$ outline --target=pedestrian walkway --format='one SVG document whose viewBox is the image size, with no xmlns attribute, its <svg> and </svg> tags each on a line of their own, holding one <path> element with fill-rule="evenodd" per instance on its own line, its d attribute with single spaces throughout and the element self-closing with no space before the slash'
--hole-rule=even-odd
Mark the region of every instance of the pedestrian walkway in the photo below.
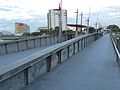
<svg viewBox="0 0 120 90">
<path fill-rule="evenodd" d="M 2 55 L 0 57 L 0 67 L 7 65 L 20 60 L 35 53 L 36 53 L 49 47 L 54 45 L 56 44 L 50 44 L 52 45 L 42 46 L 44 47 L 35 48 L 23 51 L 13 53 Z"/>
<path fill-rule="evenodd" d="M 60 65 L 55 68 L 50 72 L 44 75 L 40 78 L 38 79 L 29 86 L 24 89 L 25 90 L 120 90 L 120 76 L 118 67 L 116 62 L 115 61 L 115 54 L 110 38 L 111 37 L 107 34 L 101 38 L 84 49 L 75 55 L 73 56 L 68 60 L 64 62 Z"/>
</svg>

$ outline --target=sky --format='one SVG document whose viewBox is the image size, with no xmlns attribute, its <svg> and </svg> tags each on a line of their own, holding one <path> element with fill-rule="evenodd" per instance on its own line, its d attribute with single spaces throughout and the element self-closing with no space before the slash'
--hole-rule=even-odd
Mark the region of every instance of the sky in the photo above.
<svg viewBox="0 0 120 90">
<path fill-rule="evenodd" d="M 47 26 L 47 13 L 49 9 L 55 9 L 59 7 L 59 4 L 60 0 L 0 0 L 0 31 L 9 31 L 13 33 L 15 32 L 15 22 L 20 22 L 25 23 L 29 25 L 31 29 L 31 32 L 33 32 L 37 30 L 37 27 L 46 26 Z M 76 15 L 76 13 L 75 13 L 78 8 L 79 12 L 79 15 L 82 11 L 83 13 L 83 24 L 86 25 L 86 21 L 89 15 L 89 11 L 90 13 L 90 24 L 91 26 L 95 26 L 96 21 L 97 23 L 98 21 L 99 25 L 106 26 L 110 24 L 113 24 L 120 25 L 120 0 L 62 0 L 62 8 L 67 10 L 68 16 L 68 23 L 75 23 Z M 80 16 L 79 18 L 79 24 L 80 22 Z"/>
</svg>

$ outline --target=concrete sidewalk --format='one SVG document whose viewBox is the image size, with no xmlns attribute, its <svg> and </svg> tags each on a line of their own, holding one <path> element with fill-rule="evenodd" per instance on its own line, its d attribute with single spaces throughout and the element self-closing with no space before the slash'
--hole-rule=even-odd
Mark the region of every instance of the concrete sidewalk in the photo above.
<svg viewBox="0 0 120 90">
<path fill-rule="evenodd" d="M 120 90 L 120 76 L 117 64 L 115 61 L 115 54 L 110 38 L 108 34 L 106 35 L 105 35 L 101 38 L 84 49 L 75 55 L 71 57 L 68 61 L 63 62 L 62 64 L 55 68 L 50 72 L 46 74 L 34 82 L 28 87 L 27 87 L 23 90 Z"/>
</svg>

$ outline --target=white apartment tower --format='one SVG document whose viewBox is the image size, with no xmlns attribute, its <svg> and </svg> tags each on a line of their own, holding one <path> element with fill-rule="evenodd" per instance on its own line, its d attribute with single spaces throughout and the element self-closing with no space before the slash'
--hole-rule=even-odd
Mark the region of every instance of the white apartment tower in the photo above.
<svg viewBox="0 0 120 90">
<path fill-rule="evenodd" d="M 60 10 L 58 9 L 53 9 L 49 10 L 49 11 L 47 15 L 48 23 L 48 29 L 52 29 L 50 28 L 55 29 L 55 27 L 59 26 L 57 27 L 59 27 L 60 21 L 60 15 L 59 17 L 60 13 Z M 61 11 L 62 14 L 61 15 L 62 28 L 62 32 L 64 30 L 67 30 L 67 10 L 63 9 Z"/>
</svg>

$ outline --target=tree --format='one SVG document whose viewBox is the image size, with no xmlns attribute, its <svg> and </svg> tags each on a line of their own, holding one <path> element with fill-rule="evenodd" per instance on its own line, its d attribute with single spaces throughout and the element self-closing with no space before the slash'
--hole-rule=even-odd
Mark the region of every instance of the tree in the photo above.
<svg viewBox="0 0 120 90">
<path fill-rule="evenodd" d="M 120 32 L 120 30 L 118 26 L 116 25 L 110 25 L 106 27 L 108 28 L 106 29 L 109 29 L 113 32 Z"/>
<path fill-rule="evenodd" d="M 25 32 L 21 35 L 24 36 L 30 36 L 30 33 L 26 32 Z"/>
<path fill-rule="evenodd" d="M 99 27 L 97 30 L 97 32 L 101 32 L 99 31 L 103 30 L 103 27 Z"/>
<path fill-rule="evenodd" d="M 32 36 L 36 36 L 40 35 L 40 32 L 32 32 L 31 34 Z"/>
<path fill-rule="evenodd" d="M 94 33 L 96 30 L 94 27 L 89 27 L 89 33 Z"/>
<path fill-rule="evenodd" d="M 54 32 L 55 35 L 58 35 L 59 33 L 59 26 L 56 26 Z"/>
</svg>

